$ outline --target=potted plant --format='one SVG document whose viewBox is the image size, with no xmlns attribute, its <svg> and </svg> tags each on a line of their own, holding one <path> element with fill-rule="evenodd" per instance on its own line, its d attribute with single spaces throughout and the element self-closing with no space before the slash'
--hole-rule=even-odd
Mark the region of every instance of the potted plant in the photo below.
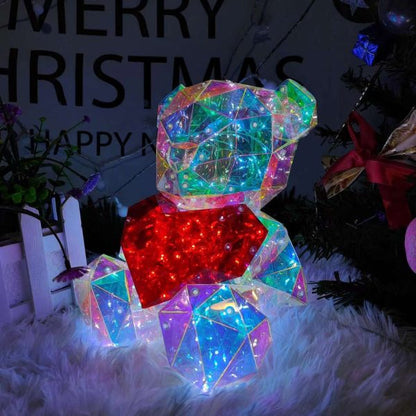
<svg viewBox="0 0 416 416">
<path fill-rule="evenodd" d="M 82 123 L 88 121 L 88 116 L 51 141 L 45 134 L 45 118 L 41 118 L 31 137 L 19 118 L 21 111 L 19 107 L 13 104 L 4 104 L 0 98 L 0 323 L 16 320 L 34 311 L 36 317 L 43 317 L 51 313 L 56 306 L 72 302 L 72 295 L 69 282 L 86 272 L 85 252 L 77 198 L 87 194 L 94 188 L 99 179 L 99 174 L 93 174 L 88 179 L 72 168 L 71 160 L 77 149 L 71 146 L 65 147 L 60 155 L 54 156 L 54 149 L 60 143 L 62 136 Z M 75 189 L 71 184 L 74 177 L 81 179 L 83 183 L 81 187 Z M 73 187 L 65 195 L 59 190 L 68 184 Z M 20 238 L 16 238 L 16 224 L 20 224 L 21 234 Z"/>
</svg>

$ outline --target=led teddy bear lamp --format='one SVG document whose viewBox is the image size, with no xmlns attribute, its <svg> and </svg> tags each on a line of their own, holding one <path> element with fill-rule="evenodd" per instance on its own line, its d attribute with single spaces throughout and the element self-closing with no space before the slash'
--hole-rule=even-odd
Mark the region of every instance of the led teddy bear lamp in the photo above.
<svg viewBox="0 0 416 416">
<path fill-rule="evenodd" d="M 204 391 L 252 377 L 260 366 L 271 343 L 271 333 L 268 319 L 259 309 L 261 301 L 277 294 L 277 301 L 306 302 L 306 286 L 298 258 L 283 226 L 260 209 L 285 187 L 298 140 L 316 124 L 315 100 L 305 89 L 289 79 L 275 91 L 224 81 L 209 81 L 187 88 L 180 86 L 163 100 L 158 111 L 157 166 L 157 186 L 160 193 L 129 207 L 122 238 L 122 248 L 128 265 L 103 255 L 91 264 L 91 272 L 74 284 L 77 301 L 82 311 L 108 344 L 121 344 L 141 336 L 155 320 L 156 308 L 148 307 L 167 301 L 157 313 L 169 363 Z M 251 289 L 240 295 L 236 288 L 245 289 L 246 284 Z M 274 299 L 265 304 L 276 304 Z M 232 285 L 218 284 L 226 281 Z"/>
<path fill-rule="evenodd" d="M 306 286 L 299 261 L 283 226 L 259 210 L 285 187 L 298 140 L 307 134 L 316 123 L 316 101 L 308 91 L 292 80 L 287 80 L 280 85 L 277 91 L 225 81 L 208 81 L 189 87 L 180 86 L 164 99 L 158 108 L 158 130 L 156 160 L 157 166 L 157 188 L 161 193 L 130 207 L 122 240 L 123 250 L 143 307 L 151 306 L 170 299 L 186 284 L 211 284 L 237 278 L 238 283 L 262 282 L 302 302 L 306 302 Z"/>
<path fill-rule="evenodd" d="M 257 291 L 248 291 L 254 298 L 259 288 L 267 288 L 264 293 L 275 292 L 306 303 L 306 286 L 298 258 L 283 226 L 259 210 L 285 187 L 298 140 L 316 124 L 315 100 L 305 89 L 289 79 L 275 91 L 222 81 L 209 81 L 187 88 L 180 86 L 163 100 L 158 111 L 157 166 L 157 188 L 161 193 L 130 207 L 121 243 L 143 308 L 167 301 L 159 312 L 159 320 L 169 363 L 204 391 L 251 377 L 258 369 L 271 343 L 270 327 L 267 318 L 243 296 L 229 286 L 217 284 L 224 281 L 254 286 Z"/>
</svg>

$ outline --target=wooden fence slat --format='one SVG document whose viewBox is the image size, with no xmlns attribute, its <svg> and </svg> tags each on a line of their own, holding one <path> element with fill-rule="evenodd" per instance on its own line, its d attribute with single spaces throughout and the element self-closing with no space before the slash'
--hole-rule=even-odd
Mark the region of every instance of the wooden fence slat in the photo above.
<svg viewBox="0 0 416 416">
<path fill-rule="evenodd" d="M 19 220 L 23 242 L 10 244 L 0 248 L 1 253 L 0 264 L 0 325 L 20 320 L 34 312 L 36 318 L 41 319 L 52 313 L 55 307 L 62 307 L 73 302 L 72 286 L 59 288 L 63 286 L 51 281 L 54 276 L 50 276 L 49 266 L 56 270 L 54 264 L 48 256 L 59 248 L 52 235 L 44 236 L 40 223 L 37 219 L 25 214 L 19 214 Z M 87 265 L 78 200 L 70 197 L 62 206 L 63 232 L 59 236 L 66 250 L 68 258 L 73 267 Z M 25 258 L 31 293 L 31 300 L 24 301 L 11 307 L 10 302 L 7 283 L 4 279 L 10 278 L 4 274 L 4 268 L 7 264 L 15 262 Z M 37 214 L 38 210 L 26 206 L 25 208 Z M 24 277 L 20 275 L 12 276 L 18 280 Z"/>
<path fill-rule="evenodd" d="M 40 221 L 26 214 L 19 214 L 19 219 L 23 241 L 24 250 L 31 289 L 34 309 L 36 318 L 43 318 L 52 313 L 53 309 L 52 297 L 49 288 L 49 279 L 43 243 L 43 235 Z M 25 206 L 26 209 L 38 214 L 37 210 L 31 207 Z"/>
<path fill-rule="evenodd" d="M 12 319 L 10 309 L 10 304 L 3 276 L 3 272 L 0 264 L 0 324 L 10 323 L 11 319 Z"/>
<path fill-rule="evenodd" d="M 65 239 L 68 257 L 72 267 L 80 266 L 84 266 L 87 264 L 84 241 L 82 229 L 81 219 L 79 205 L 78 201 L 75 198 L 71 197 L 62 205 L 63 233 Z"/>
</svg>

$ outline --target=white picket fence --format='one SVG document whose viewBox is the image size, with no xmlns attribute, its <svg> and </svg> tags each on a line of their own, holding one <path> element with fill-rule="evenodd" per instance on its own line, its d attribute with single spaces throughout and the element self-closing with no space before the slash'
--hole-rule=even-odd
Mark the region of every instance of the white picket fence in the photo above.
<svg viewBox="0 0 416 416">
<path fill-rule="evenodd" d="M 42 230 L 40 222 L 35 218 L 25 214 L 19 214 L 22 241 L 6 245 L 0 247 L 0 324 L 15 322 L 31 315 L 38 319 L 42 319 L 50 314 L 57 308 L 73 303 L 72 289 L 70 283 L 62 283 L 54 282 L 53 278 L 65 269 L 64 260 L 58 243 L 52 234 L 47 235 L 48 229 Z M 80 213 L 78 201 L 71 197 L 61 206 L 61 216 L 63 220 L 62 231 L 58 235 L 65 248 L 72 267 L 86 265 L 85 249 L 82 231 Z M 36 212 L 34 208 L 26 208 Z"/>
</svg>

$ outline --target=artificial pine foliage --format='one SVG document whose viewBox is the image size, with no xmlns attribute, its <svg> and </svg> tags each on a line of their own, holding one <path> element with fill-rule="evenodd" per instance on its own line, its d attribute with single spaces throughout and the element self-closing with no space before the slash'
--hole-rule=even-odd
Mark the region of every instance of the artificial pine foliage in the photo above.
<svg viewBox="0 0 416 416">
<path fill-rule="evenodd" d="M 387 312 L 401 325 L 416 325 L 416 304 L 413 297 L 416 292 L 416 276 L 407 265 L 404 248 L 404 230 L 390 230 L 386 221 L 381 200 L 377 188 L 369 184 L 359 189 L 351 187 L 329 200 L 312 201 L 303 196 L 296 195 L 294 190 L 280 194 L 265 207 L 264 211 L 285 225 L 292 240 L 303 251 L 309 251 L 315 259 L 328 258 L 337 253 L 341 254 L 361 272 L 359 279 L 353 280 L 343 274 L 343 270 L 334 270 L 334 279 L 321 281 L 314 284 L 314 292 L 325 298 L 334 298 L 338 305 L 362 306 L 366 301 L 376 305 Z"/>
<path fill-rule="evenodd" d="M 393 230 L 388 227 L 381 198 L 377 186 L 369 183 L 364 172 L 352 185 L 331 199 L 327 199 L 320 186 L 315 189 L 316 198 L 313 202 L 302 196 L 297 196 L 293 190 L 281 194 L 267 205 L 265 211 L 286 225 L 291 238 L 304 250 L 309 250 L 316 259 L 331 257 L 334 253 L 339 253 L 346 257 L 361 273 L 360 278 L 354 281 L 342 275 L 342 270 L 334 270 L 334 280 L 321 281 L 316 283 L 314 290 L 320 297 L 334 298 L 337 304 L 359 306 L 368 301 L 380 307 L 390 314 L 399 324 L 416 326 L 416 303 L 414 299 L 416 291 L 416 277 L 407 264 L 404 246 L 405 229 Z M 369 86 L 356 109 L 361 112 L 374 108 L 379 115 L 377 134 L 380 150 L 390 134 L 397 127 L 416 105 L 416 37 L 403 37 L 394 39 L 394 45 L 391 55 L 382 61 L 372 74 L 366 75 L 363 68 L 347 70 L 341 77 L 347 88 L 357 90 L 358 94 Z M 323 138 L 323 142 L 331 145 L 330 152 L 346 153 L 352 144 L 346 128 L 325 125 L 317 127 L 318 134 Z M 416 216 L 416 191 L 414 187 L 407 196 L 412 214 Z"/>
</svg>

